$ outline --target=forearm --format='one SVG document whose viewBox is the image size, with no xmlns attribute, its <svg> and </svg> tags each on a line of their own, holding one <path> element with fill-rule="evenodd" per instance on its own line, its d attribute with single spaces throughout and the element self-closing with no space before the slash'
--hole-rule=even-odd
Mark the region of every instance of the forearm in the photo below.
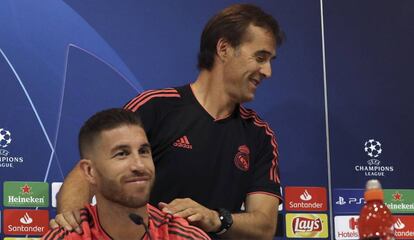
<svg viewBox="0 0 414 240">
<path fill-rule="evenodd" d="M 228 231 L 223 234 L 222 238 L 235 239 L 272 239 L 276 231 L 277 220 L 278 212 L 277 206 L 279 205 L 279 198 L 265 194 L 252 194 L 247 196 L 245 203 L 246 213 L 232 214 L 233 220 L 233 224 Z"/>
<path fill-rule="evenodd" d="M 268 214 L 258 211 L 250 212 L 236 214 L 232 214 L 233 218 L 233 225 L 226 233 L 222 235 L 222 238 L 235 239 L 272 239 L 276 231 L 277 215 L 273 217 L 273 214 Z"/>
<path fill-rule="evenodd" d="M 252 194 L 247 197 L 245 203 L 246 213 L 232 214 L 233 223 L 226 233 L 218 236 L 225 239 L 272 239 L 276 230 L 277 216 L 277 207 L 279 203 L 278 198 L 264 194 Z M 160 203 L 159 206 L 162 211 L 172 214 L 177 217 L 181 217 L 187 219 L 189 223 L 198 227 L 209 233 L 220 232 L 222 223 L 220 219 L 220 214 L 227 215 L 218 211 L 207 208 L 189 198 L 184 199 L 176 199 L 169 203 Z"/>
<path fill-rule="evenodd" d="M 62 213 L 62 212 L 81 208 L 91 201 L 93 194 L 92 188 L 91 187 L 78 163 L 71 172 L 67 175 L 61 188 L 57 196 L 57 213 Z"/>
</svg>

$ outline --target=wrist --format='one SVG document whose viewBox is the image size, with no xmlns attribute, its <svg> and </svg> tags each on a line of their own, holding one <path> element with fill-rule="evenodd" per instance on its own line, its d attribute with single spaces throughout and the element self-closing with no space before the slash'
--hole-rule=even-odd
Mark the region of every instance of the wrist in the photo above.
<svg viewBox="0 0 414 240">
<path fill-rule="evenodd" d="M 228 231 L 232 225 L 233 223 L 233 218 L 231 213 L 227 210 L 223 208 L 218 208 L 220 209 L 216 209 L 220 223 L 220 227 L 214 232 L 216 235 L 220 235 Z"/>
<path fill-rule="evenodd" d="M 221 227 L 221 225 L 220 216 L 217 210 L 212 210 L 213 215 L 214 217 L 213 216 L 212 227 L 211 232 L 215 233 L 219 231 Z"/>
</svg>

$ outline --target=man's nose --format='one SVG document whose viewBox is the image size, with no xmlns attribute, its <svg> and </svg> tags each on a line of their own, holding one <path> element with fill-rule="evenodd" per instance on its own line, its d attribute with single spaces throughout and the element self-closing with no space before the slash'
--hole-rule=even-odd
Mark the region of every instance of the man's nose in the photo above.
<svg viewBox="0 0 414 240">
<path fill-rule="evenodd" d="M 272 73 L 271 64 L 269 60 L 268 62 L 267 62 L 263 65 L 262 66 L 260 70 L 260 73 L 266 78 L 270 78 Z"/>
<path fill-rule="evenodd" d="M 138 170 L 139 170 L 139 171 L 144 169 L 145 167 L 144 163 L 143 165 L 143 160 L 139 154 L 135 154 L 131 157 L 130 166 L 131 170 L 135 171 Z"/>
</svg>

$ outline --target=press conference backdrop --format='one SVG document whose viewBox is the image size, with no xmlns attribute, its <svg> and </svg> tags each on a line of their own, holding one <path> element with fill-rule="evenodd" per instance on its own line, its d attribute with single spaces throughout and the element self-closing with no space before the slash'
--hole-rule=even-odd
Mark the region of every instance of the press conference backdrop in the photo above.
<svg viewBox="0 0 414 240">
<path fill-rule="evenodd" d="M 276 132 L 280 155 L 280 170 L 285 200 L 279 215 L 277 239 L 296 238 L 357 239 L 357 215 L 363 203 L 363 186 L 368 179 L 379 178 L 385 189 L 386 202 L 395 215 L 397 239 L 414 239 L 414 184 L 412 176 L 414 165 L 412 158 L 414 142 L 413 66 L 414 46 L 414 2 L 409 0 L 320 1 L 316 0 L 268 1 L 250 1 L 260 6 L 278 19 L 287 36 L 287 41 L 278 49 L 277 58 L 273 64 L 273 76 L 259 87 L 255 100 L 246 105 L 256 110 Z M 213 14 L 236 1 L 134 1 L 92 1 L 76 0 L 56 1 L 2 0 L 0 4 L 0 177 L 0 237 L 7 239 L 38 237 L 47 229 L 48 218 L 56 214 L 55 196 L 65 176 L 79 160 L 76 139 L 79 128 L 90 115 L 105 108 L 120 107 L 139 92 L 150 89 L 178 86 L 194 81 L 197 75 L 196 60 L 200 35 L 204 25 Z"/>
</svg>

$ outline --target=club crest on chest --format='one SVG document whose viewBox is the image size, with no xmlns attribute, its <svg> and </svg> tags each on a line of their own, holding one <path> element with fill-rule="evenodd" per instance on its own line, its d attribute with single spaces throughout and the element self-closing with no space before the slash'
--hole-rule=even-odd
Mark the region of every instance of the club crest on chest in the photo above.
<svg viewBox="0 0 414 240">
<path fill-rule="evenodd" d="M 249 168 L 250 162 L 249 164 L 250 156 L 249 158 L 250 151 L 247 145 L 241 145 L 240 147 L 239 145 L 238 151 L 235 156 L 234 161 L 235 164 L 237 168 L 245 172 L 249 170 Z"/>
</svg>

